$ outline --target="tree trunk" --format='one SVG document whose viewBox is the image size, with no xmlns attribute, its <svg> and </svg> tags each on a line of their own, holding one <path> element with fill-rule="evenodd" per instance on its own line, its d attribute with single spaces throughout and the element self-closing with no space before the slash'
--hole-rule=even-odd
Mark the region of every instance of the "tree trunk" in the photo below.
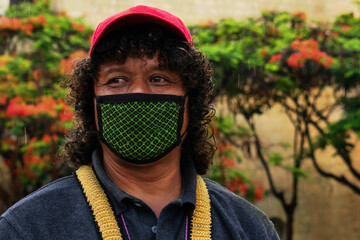
<svg viewBox="0 0 360 240">
<path fill-rule="evenodd" d="M 292 240 L 293 238 L 293 230 L 294 214 L 294 210 L 288 209 L 286 211 L 286 215 L 287 219 L 285 228 L 286 236 L 285 240 Z"/>
</svg>

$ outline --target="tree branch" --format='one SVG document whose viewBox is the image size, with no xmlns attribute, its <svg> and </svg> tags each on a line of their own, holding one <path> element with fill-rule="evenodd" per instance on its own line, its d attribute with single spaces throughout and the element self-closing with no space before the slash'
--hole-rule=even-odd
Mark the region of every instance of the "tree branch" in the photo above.
<svg viewBox="0 0 360 240">
<path fill-rule="evenodd" d="M 313 147 L 311 137 L 309 133 L 308 125 L 306 124 L 305 123 L 305 128 L 307 140 L 309 144 L 310 148 L 310 153 L 309 151 L 310 157 L 316 169 L 322 176 L 336 180 L 338 182 L 347 186 L 356 193 L 359 194 L 360 194 L 360 187 L 357 186 L 353 184 L 347 179 L 343 176 L 337 176 L 331 173 L 324 171 L 319 165 L 317 161 L 314 152 L 314 148 L 313 150 L 312 145 Z"/>
<path fill-rule="evenodd" d="M 343 151 L 338 147 L 332 144 L 332 145 L 336 150 L 337 154 L 339 154 L 351 172 L 357 179 L 360 179 L 360 172 L 359 172 L 353 167 L 351 158 L 350 158 L 349 154 Z M 324 136 L 325 134 L 325 133 L 315 121 L 309 120 L 307 124 L 306 125 L 309 123 L 317 129 L 320 133 L 320 134 Z"/>
<path fill-rule="evenodd" d="M 268 165 L 262 153 L 262 147 L 260 141 L 256 132 L 254 124 L 251 122 L 250 118 L 246 117 L 245 118 L 246 120 L 252 131 L 253 131 L 253 135 L 255 139 L 255 143 L 257 154 L 265 170 L 266 175 L 269 181 L 271 191 L 280 201 L 285 209 L 288 209 L 289 207 L 290 206 L 286 203 L 284 195 L 284 192 L 278 192 L 276 188 Z"/>
</svg>

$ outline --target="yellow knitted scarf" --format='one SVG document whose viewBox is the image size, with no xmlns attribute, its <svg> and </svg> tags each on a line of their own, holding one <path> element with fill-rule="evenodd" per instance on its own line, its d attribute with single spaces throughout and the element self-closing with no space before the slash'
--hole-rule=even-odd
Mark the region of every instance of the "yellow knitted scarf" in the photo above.
<svg viewBox="0 0 360 240">
<path fill-rule="evenodd" d="M 91 208 L 103 239 L 110 240 L 123 240 L 113 211 L 105 193 L 97 179 L 91 167 L 89 166 L 81 166 L 76 172 L 77 178 L 79 179 L 88 202 Z M 196 201 L 196 206 L 192 218 L 191 240 L 207 240 L 211 239 L 211 216 L 210 199 L 206 185 L 202 178 L 198 174 L 197 178 Z"/>
</svg>

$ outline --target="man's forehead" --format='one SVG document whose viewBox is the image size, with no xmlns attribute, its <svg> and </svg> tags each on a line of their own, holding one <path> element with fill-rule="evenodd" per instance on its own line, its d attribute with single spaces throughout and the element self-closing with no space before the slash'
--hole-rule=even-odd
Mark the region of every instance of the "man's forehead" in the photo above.
<svg viewBox="0 0 360 240">
<path fill-rule="evenodd" d="M 155 68 L 163 70 L 167 70 L 168 68 L 166 64 L 163 63 L 165 62 L 161 60 L 161 57 L 158 50 L 156 53 L 152 55 L 148 56 L 145 54 L 140 54 L 143 56 L 132 56 L 132 54 L 128 54 L 125 58 L 117 60 L 116 58 L 108 61 L 106 61 L 100 65 L 100 68 L 107 68 L 107 67 L 116 65 L 120 67 L 127 67 L 123 65 L 128 65 L 135 62 L 140 66 L 144 67 Z"/>
<path fill-rule="evenodd" d="M 109 61 L 100 65 L 101 70 L 105 72 L 109 72 L 114 70 L 123 69 L 127 69 L 134 66 L 145 68 L 143 67 L 154 69 L 165 69 L 164 67 L 159 64 L 158 58 L 159 57 L 155 56 L 153 58 L 145 57 L 127 57 L 124 62 L 114 61 Z"/>
</svg>

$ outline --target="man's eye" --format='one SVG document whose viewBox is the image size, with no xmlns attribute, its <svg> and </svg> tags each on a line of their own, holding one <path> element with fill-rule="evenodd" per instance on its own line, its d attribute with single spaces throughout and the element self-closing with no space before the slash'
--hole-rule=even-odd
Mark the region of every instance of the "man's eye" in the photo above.
<svg viewBox="0 0 360 240">
<path fill-rule="evenodd" d="M 110 79 L 108 83 L 110 84 L 115 83 L 113 84 L 120 83 L 127 81 L 123 78 L 114 78 Z"/>
<path fill-rule="evenodd" d="M 159 83 L 167 81 L 164 77 L 158 76 L 154 76 L 156 77 L 152 77 L 151 81 L 157 83 Z"/>
</svg>

